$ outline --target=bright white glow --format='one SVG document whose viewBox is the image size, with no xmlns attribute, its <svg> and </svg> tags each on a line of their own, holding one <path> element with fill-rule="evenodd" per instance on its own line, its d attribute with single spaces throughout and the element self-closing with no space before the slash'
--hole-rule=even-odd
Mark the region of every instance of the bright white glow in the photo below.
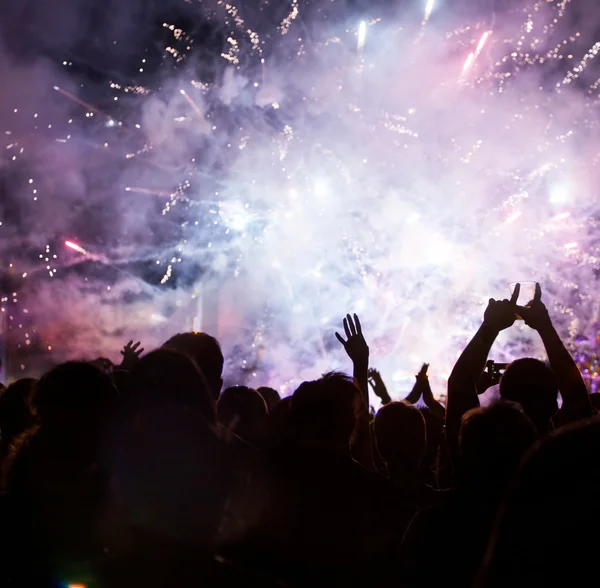
<svg viewBox="0 0 600 588">
<path fill-rule="evenodd" d="M 435 0 L 427 0 L 425 10 L 424 18 L 424 22 L 428 21 L 433 11 L 435 4 Z"/>
<path fill-rule="evenodd" d="M 245 231 L 252 220 L 252 216 L 248 209 L 248 207 L 239 201 L 229 201 L 221 203 L 219 213 L 223 223 L 232 230 L 242 233 Z"/>
<path fill-rule="evenodd" d="M 365 21 L 361 21 L 358 28 L 358 32 L 357 51 L 361 53 L 364 48 L 366 40 L 367 29 L 367 25 Z"/>
<path fill-rule="evenodd" d="M 322 180 L 317 180 L 314 187 L 315 193 L 318 196 L 325 197 L 330 195 L 330 189 L 329 182 Z"/>
<path fill-rule="evenodd" d="M 563 182 L 552 186 L 550 190 L 550 202 L 553 204 L 563 204 L 568 203 L 571 199 L 571 188 L 568 183 Z"/>
</svg>

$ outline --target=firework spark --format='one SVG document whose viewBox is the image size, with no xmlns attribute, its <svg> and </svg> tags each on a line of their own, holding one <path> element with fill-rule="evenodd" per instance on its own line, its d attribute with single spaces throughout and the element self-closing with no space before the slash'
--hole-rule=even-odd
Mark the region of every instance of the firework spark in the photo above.
<svg viewBox="0 0 600 588">
<path fill-rule="evenodd" d="M 68 241 L 65 241 L 65 246 L 83 255 L 89 255 L 88 251 L 81 247 L 81 246 L 74 242 L 70 241 L 66 240 Z"/>
</svg>

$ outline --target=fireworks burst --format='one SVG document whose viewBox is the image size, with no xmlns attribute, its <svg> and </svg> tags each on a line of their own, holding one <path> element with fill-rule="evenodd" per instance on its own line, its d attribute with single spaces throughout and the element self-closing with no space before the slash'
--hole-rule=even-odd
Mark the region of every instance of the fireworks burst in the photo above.
<svg viewBox="0 0 600 588">
<path fill-rule="evenodd" d="M 148 315 L 169 316 L 171 330 L 198 328 L 198 301 L 218 290 L 219 335 L 236 362 L 252 366 L 264 346 L 262 381 L 292 390 L 295 382 L 335 366 L 338 361 L 331 333 L 345 311 L 358 311 L 370 339 L 373 361 L 401 390 L 423 360 L 431 363 L 439 388 L 480 317 L 489 296 L 507 296 L 509 282 L 532 279 L 542 282 L 564 333 L 572 340 L 588 326 L 594 306 L 600 257 L 595 189 L 599 153 L 592 137 L 597 128 L 598 80 L 591 74 L 600 43 L 589 42 L 581 32 L 564 30 L 570 2 L 532 4 L 525 13 L 496 15 L 493 24 L 472 18 L 460 28 L 446 29 L 444 10 L 429 0 L 412 26 L 406 16 L 389 21 L 379 18 L 317 24 L 296 0 L 267 33 L 247 22 L 241 7 L 219 1 L 215 13 L 224 23 L 226 43 L 216 77 L 202 79 L 195 70 L 188 33 L 166 22 L 163 28 L 173 34 L 164 54 L 180 66 L 171 83 L 157 93 L 135 84 L 112 84 L 111 89 L 135 98 L 117 125 L 102 125 L 121 133 L 107 141 L 120 164 L 113 164 L 122 200 L 112 205 L 124 234 L 105 254 L 113 263 L 152 258 L 160 272 L 161 293 L 129 303 L 128 323 L 141 338 Z M 514 330 L 495 351 L 498 361 L 535 350 L 523 328 Z M 134 244 L 130 237 L 147 222 L 177 225 L 176 242 L 157 234 Z M 201 268 L 186 286 L 170 287 L 190 258 Z M 104 111 L 64 90 L 63 95 L 97 116 Z M 119 347 L 108 334 L 94 345 Z M 103 333 L 116 326 L 104 316 Z"/>
</svg>

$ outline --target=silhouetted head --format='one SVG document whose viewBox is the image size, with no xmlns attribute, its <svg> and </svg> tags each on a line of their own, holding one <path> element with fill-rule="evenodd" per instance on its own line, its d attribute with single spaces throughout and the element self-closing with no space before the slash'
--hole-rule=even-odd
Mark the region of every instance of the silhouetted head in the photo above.
<svg viewBox="0 0 600 588">
<path fill-rule="evenodd" d="M 265 433 L 266 418 L 268 411 L 267 406 L 262 396 L 254 389 L 244 386 L 234 386 L 222 391 L 217 403 L 217 418 L 221 425 L 232 430 L 237 436 L 251 443 L 260 443 Z"/>
<path fill-rule="evenodd" d="M 427 441 L 426 436 L 426 423 L 421 411 L 416 407 L 406 402 L 391 402 L 384 406 L 377 412 L 374 422 L 374 430 L 378 450 L 382 458 L 390 468 L 397 467 L 411 471 L 417 471 L 425 454 Z"/>
<path fill-rule="evenodd" d="M 267 416 L 266 429 L 266 437 L 264 446 L 268 449 L 274 450 L 286 444 L 289 439 L 290 434 L 289 425 L 289 417 L 292 397 L 288 396 L 280 401 L 273 410 L 270 410 Z"/>
<path fill-rule="evenodd" d="M 86 362 L 68 362 L 53 369 L 44 375 L 39 381 L 33 403 L 37 413 L 43 423 L 55 421 L 69 423 L 97 421 L 105 417 L 114 409 L 117 396 L 117 392 L 110 379 L 97 368 Z"/>
<path fill-rule="evenodd" d="M 290 424 L 298 443 L 337 451 L 348 449 L 355 430 L 357 415 L 360 408 L 360 392 L 351 377 L 338 373 L 330 373 L 315 381 L 305 382 L 294 392 L 290 406 Z"/>
<path fill-rule="evenodd" d="M 164 404 L 178 406 L 197 411 L 211 424 L 215 424 L 215 405 L 205 378 L 196 365 L 188 356 L 171 349 L 161 349 L 149 353 L 139 360 L 130 373 L 129 382 L 129 401 L 134 408 Z"/>
<path fill-rule="evenodd" d="M 281 396 L 275 389 L 268 387 L 260 387 L 256 390 L 261 394 L 267 405 L 267 406 L 270 413 L 281 400 Z"/>
<path fill-rule="evenodd" d="M 539 434 L 546 434 L 551 429 L 551 420 L 558 410 L 557 400 L 559 391 L 554 374 L 542 361 L 531 358 L 524 358 L 513 361 L 507 368 L 500 381 L 500 395 L 502 399 L 518 403 L 534 424 Z"/>
<path fill-rule="evenodd" d="M 25 378 L 17 381 L 10 385 L 0 396 L 0 437 L 3 448 L 6 449 L 12 440 L 32 426 L 35 422 L 35 418 L 32 412 L 32 403 L 34 391 L 37 380 L 29 378 Z"/>
<path fill-rule="evenodd" d="M 581 586 L 589 584 L 590 570 L 600 548 L 600 539 L 596 531 L 600 522 L 598 503 L 600 491 L 600 419 L 592 420 L 559 429 L 556 434 L 542 439 L 522 464 L 519 472 L 509 489 L 504 505 L 500 510 L 496 531 L 492 535 L 489 552 L 484 562 L 484 578 L 477 586 L 497 587 L 514 586 Z"/>
<path fill-rule="evenodd" d="M 537 437 L 534 425 L 517 404 L 505 401 L 500 401 L 487 407 L 474 409 L 468 412 L 463 417 L 459 437 L 461 482 L 472 487 L 480 487 L 493 493 L 501 491 L 525 454 L 530 449 Z"/>
<path fill-rule="evenodd" d="M 199 333 L 189 332 L 175 335 L 162 345 L 163 348 L 173 349 L 190 357 L 196 364 L 206 379 L 211 391 L 213 397 L 216 402 L 222 387 L 223 383 L 222 377 L 224 364 L 224 357 L 219 343 L 217 339 L 205 333 Z"/>
</svg>

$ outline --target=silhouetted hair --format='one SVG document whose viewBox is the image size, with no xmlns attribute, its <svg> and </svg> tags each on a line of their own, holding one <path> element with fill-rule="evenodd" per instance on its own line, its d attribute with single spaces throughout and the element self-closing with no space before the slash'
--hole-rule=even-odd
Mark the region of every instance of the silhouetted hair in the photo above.
<svg viewBox="0 0 600 588">
<path fill-rule="evenodd" d="M 459 445 L 460 449 L 461 473 L 469 483 L 475 482 L 486 486 L 491 490 L 501 490 L 516 469 L 520 461 L 536 440 L 537 433 L 533 424 L 524 413 L 518 404 L 505 401 L 499 401 L 489 406 L 471 410 L 463 416 L 460 432 Z"/>
<path fill-rule="evenodd" d="M 259 387 L 257 390 L 266 402 L 269 412 L 281 401 L 281 397 L 279 393 L 275 389 L 268 387 Z"/>
<path fill-rule="evenodd" d="M 49 419 L 68 420 L 75 420 L 82 417 L 94 420 L 106 416 L 108 412 L 114 409 L 117 397 L 117 392 L 110 379 L 97 368 L 86 362 L 68 362 L 57 367 L 42 376 L 38 384 L 33 403 L 38 415 L 43 422 Z"/>
<path fill-rule="evenodd" d="M 211 424 L 216 423 L 215 412 L 215 404 L 211 395 L 207 382 L 195 363 L 188 356 L 171 349 L 161 349 L 149 353 L 139 360 L 130 373 L 128 394 L 131 407 L 140 407 L 165 404 L 183 407 L 197 411 Z"/>
<path fill-rule="evenodd" d="M 216 338 L 205 333 L 199 333 L 190 332 L 186 333 L 180 333 L 172 337 L 163 344 L 162 348 L 173 349 L 190 357 L 196 364 L 206 379 L 210 387 L 214 399 L 216 400 L 221 390 L 224 359 L 220 345 Z"/>
<path fill-rule="evenodd" d="M 360 392 L 352 378 L 340 373 L 332 372 L 315 381 L 305 382 L 294 392 L 290 406 L 290 423 L 299 439 L 310 439 L 326 444 L 330 442 L 350 442 L 354 432 L 361 399 Z"/>
<path fill-rule="evenodd" d="M 406 402 L 401 402 L 392 402 L 384 406 L 377 412 L 374 422 L 374 429 L 377 447 L 382 458 L 386 463 L 401 461 L 417 468 L 425 454 L 427 441 L 425 419 L 418 408 Z"/>
<path fill-rule="evenodd" d="M 557 399 L 559 391 L 554 374 L 542 361 L 531 358 L 523 358 L 514 361 L 507 368 L 500 381 L 499 393 L 502 399 L 518 403 L 526 414 L 532 421 L 541 435 L 549 431 L 551 420 L 555 415 L 558 409 Z"/>
<path fill-rule="evenodd" d="M 259 437 L 263 435 L 268 411 L 266 403 L 261 395 L 254 389 L 244 386 L 234 386 L 222 391 L 217 403 L 217 417 L 220 424 L 227 428 L 231 428 L 233 432 L 243 439 L 252 442 L 257 442 Z"/>
</svg>

